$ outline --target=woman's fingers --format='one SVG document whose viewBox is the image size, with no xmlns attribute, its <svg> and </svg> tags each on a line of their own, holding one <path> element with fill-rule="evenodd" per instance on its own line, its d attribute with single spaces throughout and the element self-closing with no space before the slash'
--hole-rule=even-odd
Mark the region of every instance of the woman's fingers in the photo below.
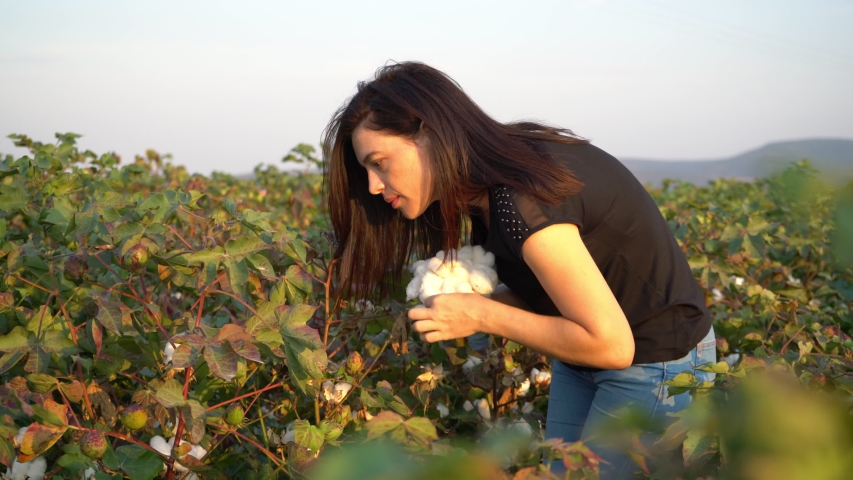
<svg viewBox="0 0 853 480">
<path fill-rule="evenodd" d="M 427 308 L 413 308 L 408 311 L 408 315 L 409 319 L 414 321 L 418 320 L 422 320 L 432 318 L 434 313 L 431 309 Z"/>
<path fill-rule="evenodd" d="M 437 322 L 430 320 L 421 320 L 413 323 L 413 329 L 419 333 L 437 330 L 438 328 Z"/>
</svg>

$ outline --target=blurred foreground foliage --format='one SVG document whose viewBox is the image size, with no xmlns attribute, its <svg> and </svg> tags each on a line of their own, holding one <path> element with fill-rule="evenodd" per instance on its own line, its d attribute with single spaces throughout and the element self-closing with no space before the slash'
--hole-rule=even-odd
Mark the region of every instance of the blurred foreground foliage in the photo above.
<svg viewBox="0 0 853 480">
<path fill-rule="evenodd" d="M 272 166 L 256 167 L 252 181 L 215 172 L 211 177 L 192 175 L 153 150 L 126 163 L 114 155 L 78 150 L 75 134 L 58 134 L 56 143 L 41 143 L 20 135 L 11 136 L 16 145 L 29 149 L 28 155 L 0 160 L 0 465 L 18 470 L 43 457 L 52 478 L 362 478 L 555 478 L 543 465 L 563 461 L 571 478 L 597 478 L 598 457 L 581 443 L 542 442 L 549 380 L 547 359 L 520 345 L 495 337 L 426 344 L 407 328 L 404 288 L 380 304 L 334 297 L 332 252 L 335 240 L 322 212 L 320 176 L 310 170 L 290 174 Z M 698 367 L 717 373 L 715 383 L 701 383 L 687 372 L 668 384 L 669 395 L 692 395 L 695 404 L 661 427 L 664 436 L 654 444 L 641 442 L 635 429 L 640 421 L 628 412 L 611 427 L 611 438 L 632 450 L 639 474 L 656 478 L 848 478 L 853 470 L 851 407 L 853 396 L 853 184 L 838 190 L 820 181 L 806 161 L 776 176 L 751 183 L 722 180 L 700 187 L 672 180 L 650 190 L 708 296 L 722 362 Z M 99 461 L 81 454 L 80 438 L 89 430 L 102 430 L 111 442 Z M 309 145 L 298 145 L 284 160 L 322 166 Z M 123 415 L 128 407 L 147 422 L 139 429 Z M 246 415 L 225 415 L 230 405 L 239 405 Z"/>
</svg>

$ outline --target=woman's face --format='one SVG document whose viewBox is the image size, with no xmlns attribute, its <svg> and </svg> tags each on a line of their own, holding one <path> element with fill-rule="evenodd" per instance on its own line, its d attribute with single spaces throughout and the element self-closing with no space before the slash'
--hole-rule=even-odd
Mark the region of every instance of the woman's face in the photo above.
<svg viewBox="0 0 853 480">
<path fill-rule="evenodd" d="M 407 219 L 415 219 L 423 213 L 435 199 L 431 160 L 428 149 L 429 139 L 422 134 L 411 140 L 406 138 L 366 128 L 363 121 L 352 134 L 353 145 L 358 162 L 367 170 L 370 194 L 381 195 L 392 208 L 399 210 Z"/>
</svg>

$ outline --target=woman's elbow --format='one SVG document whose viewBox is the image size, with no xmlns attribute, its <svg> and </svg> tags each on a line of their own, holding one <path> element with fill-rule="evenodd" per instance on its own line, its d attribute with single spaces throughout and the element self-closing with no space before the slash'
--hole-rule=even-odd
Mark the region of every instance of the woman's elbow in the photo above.
<svg viewBox="0 0 853 480">
<path fill-rule="evenodd" d="M 633 362 L 635 351 L 635 344 L 632 336 L 632 338 L 611 344 L 611 348 L 608 349 L 610 354 L 607 359 L 607 365 L 602 368 L 612 370 L 622 370 L 631 366 Z"/>
</svg>

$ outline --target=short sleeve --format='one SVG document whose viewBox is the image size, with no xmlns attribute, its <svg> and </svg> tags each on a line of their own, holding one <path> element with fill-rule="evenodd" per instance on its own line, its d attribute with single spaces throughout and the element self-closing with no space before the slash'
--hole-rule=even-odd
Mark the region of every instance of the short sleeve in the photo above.
<svg viewBox="0 0 853 480">
<path fill-rule="evenodd" d="M 524 242 L 533 234 L 551 225 L 563 223 L 569 223 L 577 225 L 579 229 L 583 229 L 583 206 L 582 199 L 578 196 L 568 197 L 556 206 L 545 204 L 527 195 L 515 191 L 512 187 L 501 185 L 495 189 L 495 207 L 501 233 L 505 241 L 517 256 L 521 259 L 521 249 Z"/>
</svg>

